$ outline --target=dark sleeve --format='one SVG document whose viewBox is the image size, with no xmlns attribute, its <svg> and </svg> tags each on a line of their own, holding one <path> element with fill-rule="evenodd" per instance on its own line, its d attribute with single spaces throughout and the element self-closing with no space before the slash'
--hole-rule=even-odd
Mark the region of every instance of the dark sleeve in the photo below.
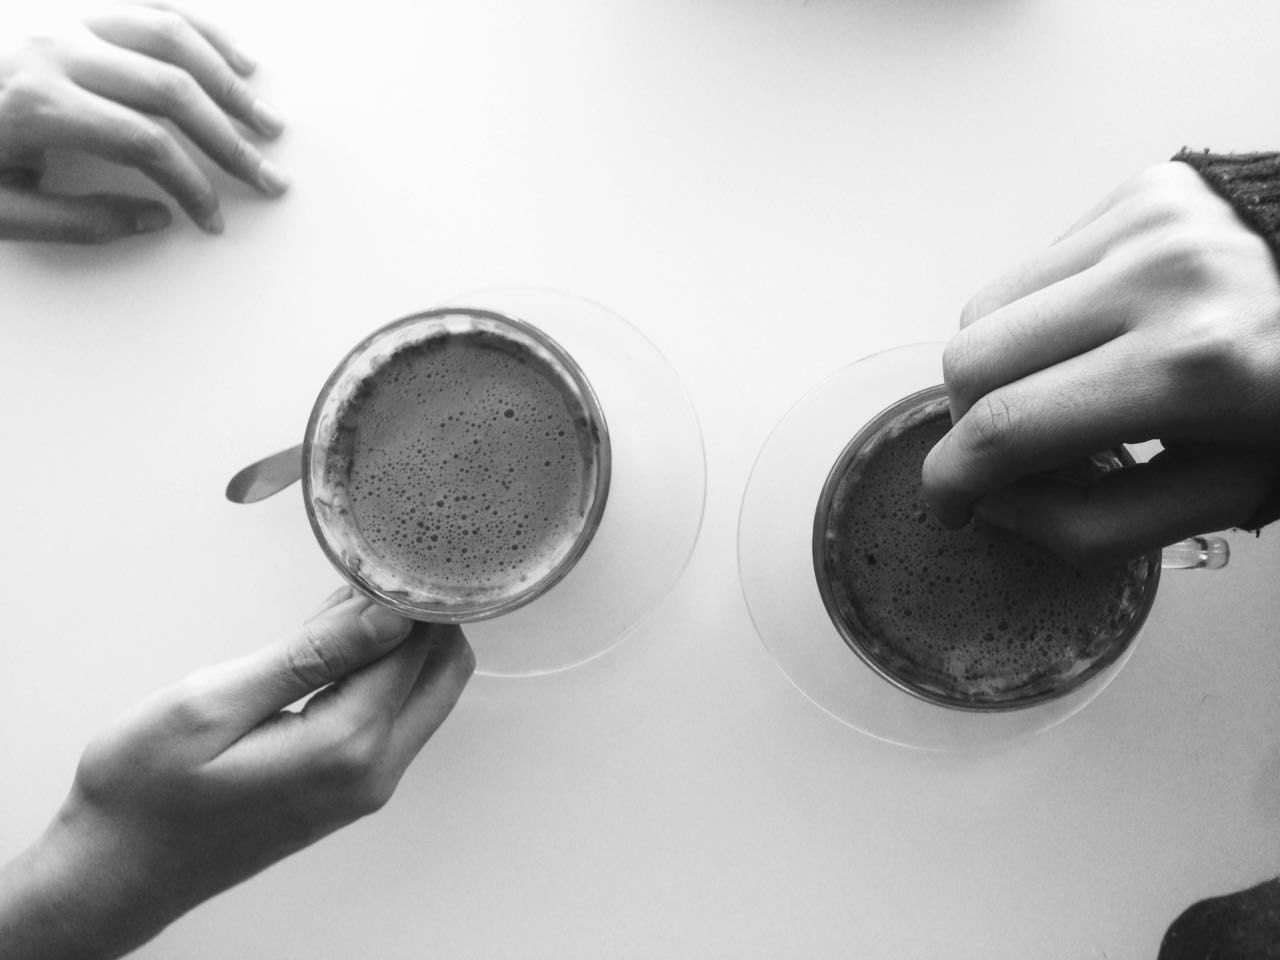
<svg viewBox="0 0 1280 960">
<path fill-rule="evenodd" d="M 1170 159 L 1185 163 L 1195 169 L 1210 188 L 1230 204 L 1242 221 L 1266 241 L 1276 264 L 1280 270 L 1280 152 L 1219 154 L 1204 150 L 1194 151 L 1184 147 Z M 1274 489 L 1254 515 L 1241 527 L 1255 532 L 1280 517 L 1280 486 Z"/>
<path fill-rule="evenodd" d="M 1280 960 L 1280 879 L 1273 879 L 1242 891 L 1200 901 L 1187 908 L 1169 927 L 1160 946 L 1158 960 Z"/>
</svg>

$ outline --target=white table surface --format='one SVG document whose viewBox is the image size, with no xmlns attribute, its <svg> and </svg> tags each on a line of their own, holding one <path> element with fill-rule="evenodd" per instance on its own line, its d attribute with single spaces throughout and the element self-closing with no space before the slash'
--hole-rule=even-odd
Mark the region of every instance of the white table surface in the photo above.
<svg viewBox="0 0 1280 960">
<path fill-rule="evenodd" d="M 706 520 L 686 575 L 654 614 L 617 649 L 589 664 L 540 681 L 476 680 L 383 810 L 194 911 L 137 954 L 143 958 L 696 957 L 1153 958 L 1165 927 L 1190 902 L 1280 873 L 1280 533 L 1230 535 L 1234 561 L 1221 575 L 1168 575 L 1142 644 L 1120 677 L 1083 713 L 1045 735 L 985 758 L 918 753 L 872 741 L 824 714 L 789 684 L 754 633 L 736 577 L 736 514 L 753 459 L 778 418 L 812 385 L 851 360 L 900 343 L 947 338 L 966 298 L 984 281 L 1053 238 L 1107 189 L 1185 144 L 1254 150 L 1278 146 L 1280 5 L 1262 0 L 491 0 L 305 5 L 234 0 L 216 14 L 263 62 L 256 84 L 291 124 L 271 153 L 296 179 L 288 198 L 270 203 L 223 178 L 227 233 L 212 239 L 187 226 L 104 249 L 0 248 L 0 400 L 4 408 L 2 670 L 0 674 L 0 857 L 14 854 L 37 834 L 66 791 L 83 743 L 118 711 L 193 668 L 239 654 L 291 629 L 338 582 L 308 532 L 297 489 L 250 509 L 222 501 L 225 479 L 249 459 L 298 440 L 317 387 L 346 348 L 379 323 L 480 286 L 535 283 L 596 298 L 643 329 L 684 376 L 702 419 L 708 463 Z"/>
</svg>

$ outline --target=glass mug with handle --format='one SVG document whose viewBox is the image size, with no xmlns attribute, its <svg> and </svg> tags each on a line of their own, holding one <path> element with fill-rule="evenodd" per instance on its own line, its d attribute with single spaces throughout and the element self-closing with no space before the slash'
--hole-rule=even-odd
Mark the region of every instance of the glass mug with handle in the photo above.
<svg viewBox="0 0 1280 960">
<path fill-rule="evenodd" d="M 1092 674 L 1081 670 L 1023 685 L 1006 675 L 1003 688 L 982 689 L 982 659 L 973 655 L 975 646 L 998 648 L 1014 623 L 998 617 L 968 645 L 957 642 L 957 629 L 974 620 L 975 597 L 945 580 L 956 572 L 982 581 L 976 566 L 937 556 L 938 542 L 929 549 L 922 538 L 950 532 L 929 528 L 929 513 L 920 502 L 899 516 L 915 558 L 893 578 L 879 578 L 889 591 L 883 600 L 899 625 L 938 611 L 916 610 L 908 597 L 919 596 L 943 611 L 941 635 L 905 648 L 908 656 L 924 652 L 948 668 L 931 677 L 921 665 L 884 656 L 855 628 L 850 610 L 874 609 L 875 598 L 836 597 L 832 588 L 840 573 L 824 559 L 832 504 L 840 499 L 837 485 L 864 442 L 895 416 L 916 405 L 942 382 L 942 342 L 902 345 L 863 358 L 840 369 L 802 396 L 780 420 L 760 450 L 745 488 L 738 526 L 738 565 L 741 585 L 753 626 L 776 665 L 801 693 L 835 719 L 873 738 L 902 746 L 934 751 L 990 749 L 1049 729 L 1081 710 L 1111 682 L 1133 652 L 1146 614 L 1152 609 L 1161 568 L 1217 568 L 1227 563 L 1227 543 L 1216 537 L 1198 538 L 1142 559 L 1141 578 L 1127 602 L 1113 604 L 1126 621 L 1117 626 L 1111 641 L 1097 644 L 1109 655 L 1094 659 Z M 903 562 L 891 531 L 883 526 L 859 531 L 834 529 L 835 540 L 847 546 L 842 575 L 848 578 Z M 894 501 L 918 494 L 921 461 L 932 441 L 926 436 L 916 448 L 900 444 L 915 464 L 898 468 L 899 478 L 874 483 L 866 502 L 880 501 L 887 515 Z M 970 544 L 981 563 L 994 564 L 985 554 L 1001 545 L 993 532 L 991 543 Z M 1012 657 L 992 671 L 997 680 L 1018 665 Z M 871 627 L 880 631 L 895 624 L 881 617 Z M 888 541 L 888 547 L 870 545 L 873 533 Z M 1014 579 L 1006 575 L 1003 592 L 1011 592 Z M 1025 662 L 1036 658 L 1012 645 Z M 1041 572 L 1042 582 L 1054 583 L 1051 574 Z M 962 544 L 971 531 L 951 539 Z M 947 679 L 959 675 L 964 686 Z"/>
<path fill-rule="evenodd" d="M 829 617 L 849 648 L 881 677 L 907 693 L 938 706 L 971 711 L 1007 711 L 1037 706 L 1092 684 L 1100 691 L 1127 657 L 1155 599 L 1162 569 L 1217 569 L 1228 563 L 1229 545 L 1218 537 L 1197 537 L 1101 570 L 1079 570 L 1038 545 L 975 519 L 959 531 L 944 529 L 923 504 L 919 478 L 925 455 L 951 426 L 946 387 L 939 384 L 908 395 L 874 417 L 849 440 L 826 477 L 814 515 L 812 544 L 814 577 Z M 1057 475 L 1076 482 L 1135 463 L 1126 449 L 1119 448 L 1094 455 Z"/>
</svg>

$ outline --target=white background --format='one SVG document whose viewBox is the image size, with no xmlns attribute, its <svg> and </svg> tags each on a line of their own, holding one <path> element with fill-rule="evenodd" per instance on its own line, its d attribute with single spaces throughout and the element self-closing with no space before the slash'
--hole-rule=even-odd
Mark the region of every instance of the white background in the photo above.
<svg viewBox="0 0 1280 960">
<path fill-rule="evenodd" d="M 337 583 L 308 531 L 297 489 L 250 509 L 221 500 L 225 479 L 248 460 L 299 440 L 315 391 L 344 350 L 378 324 L 476 287 L 533 283 L 594 297 L 644 330 L 684 376 L 702 418 L 709 467 L 706 521 L 687 574 L 655 615 L 610 655 L 543 681 L 477 681 L 408 773 L 389 807 L 189 914 L 139 954 L 149 958 L 659 957 L 1153 958 L 1165 927 L 1190 902 L 1280 873 L 1279 534 L 1231 535 L 1235 558 L 1226 573 L 1167 577 L 1143 642 L 1123 674 L 1083 714 L 1033 741 L 983 759 L 915 753 L 872 741 L 823 714 L 789 684 L 754 634 L 736 578 L 736 513 L 754 456 L 777 420 L 814 383 L 856 358 L 904 342 L 946 339 L 975 288 L 1052 239 L 1108 189 L 1184 145 L 1254 150 L 1278 146 L 1280 5 L 1261 0 L 481 0 L 305 5 L 234 0 L 216 13 L 263 62 L 256 84 L 290 122 L 271 155 L 296 178 L 288 197 L 272 203 L 222 177 L 227 233 L 211 239 L 187 225 L 104 249 L 0 248 L 0 403 L 5 411 L 0 699 L 0 858 L 36 837 L 64 794 L 83 743 L 121 709 L 193 668 L 239 654 L 293 628 Z"/>
</svg>

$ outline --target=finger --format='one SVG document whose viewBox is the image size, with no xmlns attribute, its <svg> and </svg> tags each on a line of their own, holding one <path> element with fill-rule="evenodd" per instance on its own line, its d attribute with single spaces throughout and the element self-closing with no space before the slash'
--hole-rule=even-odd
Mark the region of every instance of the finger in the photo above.
<svg viewBox="0 0 1280 960">
<path fill-rule="evenodd" d="M 169 3 L 153 2 L 142 5 L 177 14 L 198 31 L 230 66 L 243 76 L 249 76 L 256 68 L 256 60 L 245 51 L 225 30 L 196 13 L 185 8 Z"/>
<path fill-rule="evenodd" d="M 174 137 L 157 123 L 124 106 L 77 87 L 68 94 L 65 115 L 47 130 L 48 146 L 80 150 L 138 169 L 171 195 L 197 224 L 210 233 L 222 233 L 223 223 L 217 195 L 208 179 Z"/>
<path fill-rule="evenodd" d="M 394 651 L 337 682 L 307 703 L 302 714 L 312 725 L 336 725 L 340 731 L 358 728 L 367 723 L 384 721 L 389 731 L 391 722 L 401 709 L 431 648 L 427 624 L 415 623 Z"/>
<path fill-rule="evenodd" d="M 323 817 L 345 822 L 377 808 L 390 798 L 409 760 L 401 757 L 396 730 L 404 709 L 411 709 L 415 721 L 424 722 L 426 712 L 435 718 L 432 730 L 445 718 L 466 681 L 453 665 L 461 661 L 454 643 L 440 643 L 431 626 L 419 623 L 396 649 L 352 673 L 310 700 L 301 713 L 276 713 L 205 764 L 210 783 L 241 791 L 246 787 L 305 791 Z"/>
<path fill-rule="evenodd" d="M 1114 233 L 1113 225 L 1106 218 L 1086 229 L 1047 248 L 986 285 L 971 298 L 962 310 L 961 325 L 963 329 L 1021 299 L 1083 272 L 1100 262 L 1105 254 Z"/>
<path fill-rule="evenodd" d="M 287 189 L 288 179 L 248 141 L 189 74 L 131 51 L 110 48 L 100 56 L 78 63 L 70 69 L 71 78 L 82 87 L 98 95 L 144 112 L 164 117 L 174 122 L 196 146 L 230 174 L 272 195 L 279 195 Z"/>
<path fill-rule="evenodd" d="M 1271 459 L 1250 454 L 1221 453 L 1189 462 L 1163 454 L 1149 462 L 1101 475 L 1089 484 L 1074 484 L 1041 477 L 1025 478 L 974 503 L 974 513 L 983 520 L 1040 543 L 1083 570 L 1119 563 L 1185 538 L 1247 522 L 1274 484 L 1280 471 Z"/>
<path fill-rule="evenodd" d="M 190 75 L 223 111 L 268 136 L 277 136 L 283 129 L 283 120 L 276 111 L 257 96 L 213 45 L 182 15 L 170 10 L 147 7 L 133 7 L 92 18 L 86 22 L 91 31 L 108 42 L 173 66 Z"/>
<path fill-rule="evenodd" d="M 199 699 L 210 719 L 206 725 L 221 747 L 232 743 L 268 717 L 313 692 L 345 678 L 397 648 L 409 632 L 412 622 L 360 595 L 343 601 L 305 624 L 291 636 L 241 658 L 200 672 Z"/>
<path fill-rule="evenodd" d="M 953 420 L 958 421 L 979 398 L 1004 385 L 1098 347 L 1124 332 L 1126 315 L 1124 299 L 1116 296 L 1115 268 L 1102 263 L 1018 298 L 959 331 L 945 347 L 943 364 Z"/>
<path fill-rule="evenodd" d="M 944 525 L 957 528 L 967 521 L 973 501 L 1022 477 L 1066 464 L 1120 444 L 1182 433 L 1176 383 L 1169 383 L 1170 373 L 1156 365 L 1140 336 L 1126 335 L 1101 347 L 1001 387 L 978 399 L 926 456 L 922 472 L 923 494 L 930 508 Z"/>
<path fill-rule="evenodd" d="M 413 759 L 452 710 L 475 669 L 475 656 L 461 629 L 455 625 L 434 624 L 429 627 L 430 651 L 392 729 L 389 753 L 401 773 Z"/>
<path fill-rule="evenodd" d="M 355 596 L 355 590 L 350 584 L 344 584 L 331 593 L 313 613 L 303 623 L 312 620 L 341 603 Z"/>
<path fill-rule="evenodd" d="M 393 787 L 402 770 L 391 755 L 391 734 L 398 715 L 439 643 L 433 643 L 427 624 L 416 624 L 407 637 L 383 656 L 351 672 L 313 697 L 299 714 L 276 714 L 229 745 L 216 758 L 222 775 L 239 782 L 288 780 L 295 777 L 350 778 L 367 781 L 369 786 Z"/>
<path fill-rule="evenodd" d="M 0 186 L 0 239 L 96 244 L 163 229 L 171 223 L 171 214 L 163 203 L 115 194 L 97 194 L 74 196 L 38 193 L 34 190 Z"/>
</svg>

